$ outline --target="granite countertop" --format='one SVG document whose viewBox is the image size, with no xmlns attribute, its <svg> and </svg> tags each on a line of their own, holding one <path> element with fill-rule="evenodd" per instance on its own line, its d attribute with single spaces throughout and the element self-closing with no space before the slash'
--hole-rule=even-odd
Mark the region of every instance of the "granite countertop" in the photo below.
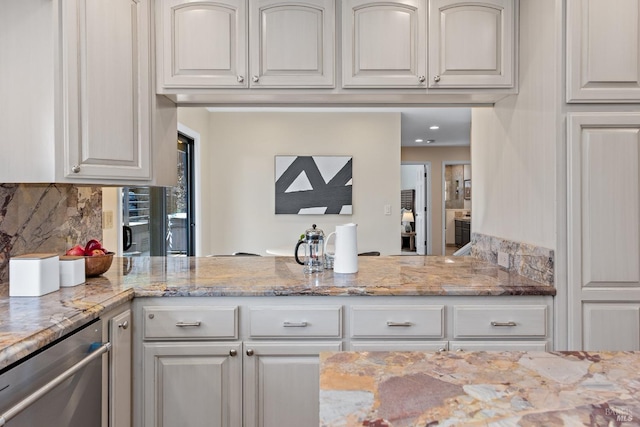
<svg viewBox="0 0 640 427">
<path fill-rule="evenodd" d="M 341 275 L 328 271 L 313 275 L 303 275 L 302 268 L 290 257 L 135 257 L 115 258 L 111 267 L 103 276 L 88 279 L 86 283 L 39 297 L 8 297 L 8 284 L 0 284 L 0 370 L 102 314 L 135 297 L 212 296 L 267 296 L 312 295 L 336 296 L 353 295 L 383 296 L 450 295 L 555 295 L 555 288 L 503 270 L 486 262 L 468 257 L 442 257 L 390 256 L 386 257 L 359 257 L 359 273 Z"/>
<path fill-rule="evenodd" d="M 408 352 L 342 352 L 338 353 L 322 353 L 320 359 L 320 426 L 325 427 L 353 426 L 387 427 L 446 426 L 640 426 L 640 352 L 608 352 L 598 353 L 576 352 L 470 352 L 466 353 Z"/>
</svg>

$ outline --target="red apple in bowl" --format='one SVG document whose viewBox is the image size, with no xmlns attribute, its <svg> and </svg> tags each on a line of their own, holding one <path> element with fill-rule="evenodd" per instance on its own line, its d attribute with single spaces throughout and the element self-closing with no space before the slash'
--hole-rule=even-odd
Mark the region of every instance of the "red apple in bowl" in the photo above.
<svg viewBox="0 0 640 427">
<path fill-rule="evenodd" d="M 85 251 L 83 246 L 79 245 L 76 245 L 66 251 L 65 255 L 76 256 L 83 256 L 85 255 Z"/>
<path fill-rule="evenodd" d="M 86 255 L 92 255 L 92 251 L 95 249 L 99 249 L 104 251 L 102 245 L 99 240 L 94 239 L 90 239 L 87 243 L 84 248 L 84 251 Z"/>
</svg>

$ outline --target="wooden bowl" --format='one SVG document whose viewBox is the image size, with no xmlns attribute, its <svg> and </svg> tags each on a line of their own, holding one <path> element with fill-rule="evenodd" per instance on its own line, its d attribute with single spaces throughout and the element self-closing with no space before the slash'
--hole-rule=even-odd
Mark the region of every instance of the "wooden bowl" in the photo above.
<svg viewBox="0 0 640 427">
<path fill-rule="evenodd" d="M 90 256 L 85 256 L 85 277 L 93 277 L 98 276 L 106 272 L 110 267 L 112 263 L 114 254 L 113 252 L 109 252 L 104 255 Z"/>
</svg>

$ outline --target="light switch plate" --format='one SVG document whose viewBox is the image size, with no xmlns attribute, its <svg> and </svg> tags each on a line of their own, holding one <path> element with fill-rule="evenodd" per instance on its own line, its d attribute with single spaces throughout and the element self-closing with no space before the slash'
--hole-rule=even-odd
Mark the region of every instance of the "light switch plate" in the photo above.
<svg viewBox="0 0 640 427">
<path fill-rule="evenodd" d="M 103 221 L 102 228 L 105 229 L 109 229 L 113 228 L 113 211 L 103 211 L 103 215 L 102 217 Z"/>
<path fill-rule="evenodd" d="M 498 265 L 504 268 L 509 269 L 509 257 L 508 253 L 499 251 L 498 254 Z"/>
<path fill-rule="evenodd" d="M 390 204 L 386 204 L 385 206 L 384 204 L 384 214 L 387 215 L 391 215 L 391 206 Z"/>
</svg>

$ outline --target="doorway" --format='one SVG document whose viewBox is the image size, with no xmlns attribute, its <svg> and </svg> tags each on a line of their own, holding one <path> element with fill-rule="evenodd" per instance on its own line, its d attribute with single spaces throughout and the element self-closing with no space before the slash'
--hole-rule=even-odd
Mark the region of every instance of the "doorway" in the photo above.
<svg viewBox="0 0 640 427">
<path fill-rule="evenodd" d="M 401 220 L 402 254 L 432 255 L 431 228 L 431 162 L 414 163 L 404 162 L 401 165 L 401 187 L 402 193 Z"/>
<path fill-rule="evenodd" d="M 467 243 L 470 237 L 471 221 L 471 163 L 468 161 L 444 161 L 442 169 L 442 181 L 443 185 L 442 189 L 443 199 L 442 249 L 444 255 L 451 255 Z M 464 228 L 460 222 L 459 221 L 464 221 Z"/>
<path fill-rule="evenodd" d="M 179 131 L 177 141 L 177 185 L 173 187 L 122 187 L 123 256 L 143 255 L 148 256 L 195 256 L 195 199 L 194 166 L 195 154 L 194 140 Z"/>
</svg>

